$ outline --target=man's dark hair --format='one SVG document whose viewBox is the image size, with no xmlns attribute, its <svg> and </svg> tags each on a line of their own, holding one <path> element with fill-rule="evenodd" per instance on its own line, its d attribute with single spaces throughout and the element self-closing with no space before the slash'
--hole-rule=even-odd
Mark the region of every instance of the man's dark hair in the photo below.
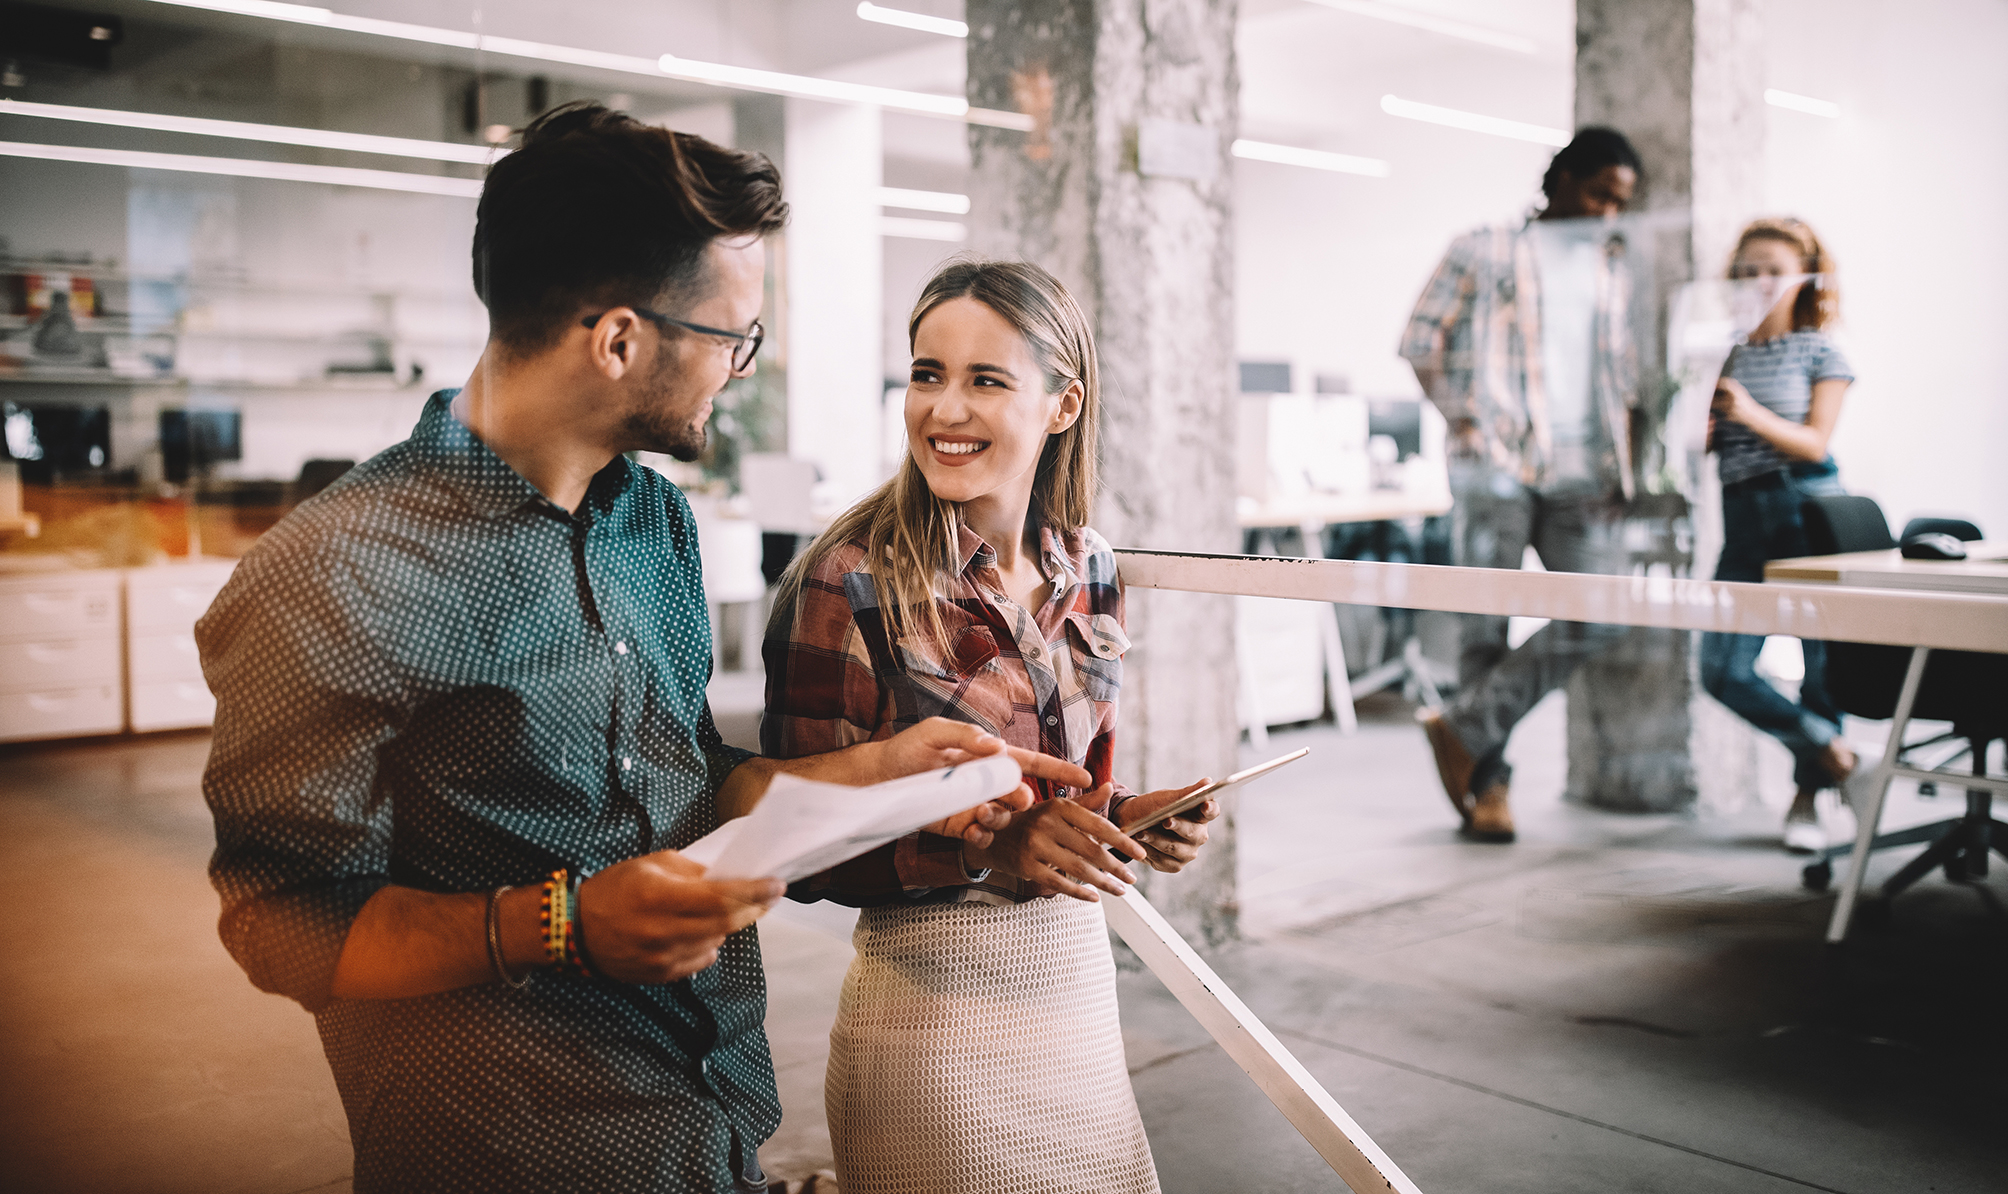
<svg viewBox="0 0 2008 1194">
<path fill-rule="evenodd" d="M 1542 193 L 1552 199 L 1560 176 L 1566 174 L 1579 181 L 1591 178 L 1608 166 L 1624 166 L 1643 176 L 1642 163 L 1635 149 L 1623 134 L 1609 127 L 1591 126 L 1579 130 L 1568 144 L 1556 153 L 1542 180 Z"/>
<path fill-rule="evenodd" d="M 779 173 L 766 156 L 723 147 L 691 134 L 650 126 L 594 102 L 577 102 L 549 111 L 520 131 L 521 147 L 490 168 L 479 203 L 473 245 L 473 286 L 488 309 L 492 338 L 516 353 L 533 353 L 551 345 L 582 309 L 654 305 L 672 293 L 696 289 L 707 244 L 719 237 L 762 235 L 781 229 L 787 217 Z"/>
</svg>

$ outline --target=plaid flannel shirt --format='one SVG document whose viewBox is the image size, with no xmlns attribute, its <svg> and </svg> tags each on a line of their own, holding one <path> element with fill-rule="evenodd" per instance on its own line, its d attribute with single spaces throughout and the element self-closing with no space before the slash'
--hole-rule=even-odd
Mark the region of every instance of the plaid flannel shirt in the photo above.
<svg viewBox="0 0 2008 1194">
<path fill-rule="evenodd" d="M 1039 565 L 1055 591 L 1036 611 L 1026 610 L 1003 594 L 992 547 L 964 527 L 952 594 L 937 601 L 952 649 L 943 655 L 924 632 L 890 636 L 862 543 L 850 542 L 826 555 L 804 580 L 796 600 L 776 605 L 766 633 L 767 704 L 761 730 L 762 753 L 786 759 L 891 737 L 933 715 L 972 723 L 1016 746 L 1064 758 L 1088 769 L 1098 786 L 1109 780 L 1123 656 L 1129 645 L 1123 629 L 1123 598 L 1111 549 L 1095 531 L 1041 531 Z M 791 897 L 866 906 L 912 901 L 1012 903 L 1046 894 L 1041 888 L 1000 875 L 972 875 L 965 869 L 958 840 L 918 832 L 795 885 Z M 1032 781 L 1042 799 L 1087 796 Z M 1118 786 L 1110 806 L 1132 794 Z M 1110 810 L 1097 802 L 1087 806 L 1104 815 Z"/>
<path fill-rule="evenodd" d="M 1516 228 L 1501 226 L 1477 230 L 1454 240 L 1419 299 L 1401 340 L 1399 353 L 1420 370 L 1436 371 L 1443 380 L 1429 396 L 1453 427 L 1466 420 L 1479 427 L 1489 463 L 1531 487 L 1542 488 L 1550 481 L 1553 455 L 1541 346 L 1539 275 L 1529 220 Z M 1599 276 L 1591 402 L 1602 417 L 1604 434 L 1595 440 L 1592 466 L 1600 482 L 1630 499 L 1634 493 L 1629 411 L 1638 403 L 1638 364 L 1629 326 L 1630 277 L 1623 234 L 1613 230 L 1607 240 Z"/>
</svg>

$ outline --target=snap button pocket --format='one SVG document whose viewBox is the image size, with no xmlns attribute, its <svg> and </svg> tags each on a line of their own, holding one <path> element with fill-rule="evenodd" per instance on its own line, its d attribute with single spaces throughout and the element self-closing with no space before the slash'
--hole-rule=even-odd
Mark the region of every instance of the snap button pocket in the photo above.
<svg viewBox="0 0 2008 1194">
<path fill-rule="evenodd" d="M 1045 718 L 1045 723 L 1049 726 L 1056 726 L 1060 719 L 1054 715 L 1050 715 Z"/>
</svg>

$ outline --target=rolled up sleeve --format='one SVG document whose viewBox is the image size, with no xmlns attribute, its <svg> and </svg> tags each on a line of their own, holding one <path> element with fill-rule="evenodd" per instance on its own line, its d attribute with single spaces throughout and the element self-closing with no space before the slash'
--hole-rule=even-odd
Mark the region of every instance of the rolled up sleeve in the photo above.
<svg viewBox="0 0 2008 1194">
<path fill-rule="evenodd" d="M 277 544 L 245 561 L 195 631 L 206 678 L 218 701 L 213 746 L 202 784 L 218 838 L 209 873 L 221 899 L 220 939 L 257 988 L 293 998 L 312 1012 L 324 1008 L 349 929 L 363 905 L 390 880 L 391 812 L 377 790 L 378 750 L 394 735 L 399 705 L 396 676 L 354 618 L 353 590 L 340 575 L 305 553 L 288 554 Z"/>
</svg>

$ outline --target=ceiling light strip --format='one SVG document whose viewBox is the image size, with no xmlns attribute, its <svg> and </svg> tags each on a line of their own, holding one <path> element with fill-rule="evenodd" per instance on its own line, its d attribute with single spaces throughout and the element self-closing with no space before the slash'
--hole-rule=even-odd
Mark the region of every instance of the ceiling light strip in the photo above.
<svg viewBox="0 0 2008 1194">
<path fill-rule="evenodd" d="M 970 210 L 970 197 L 965 194 L 886 187 L 880 187 L 877 192 L 879 206 L 966 216 Z"/>
<path fill-rule="evenodd" d="M 1776 89 L 1766 89 L 1765 94 L 1766 102 L 1770 105 L 1830 119 L 1839 119 L 1842 111 L 1837 103 Z"/>
<path fill-rule="evenodd" d="M 1498 136 L 1537 143 L 1559 148 L 1568 145 L 1573 135 L 1569 130 L 1537 125 L 1406 100 L 1387 94 L 1381 98 L 1381 109 L 1389 115 Z"/>
<path fill-rule="evenodd" d="M 925 15 L 904 10 L 882 7 L 867 0 L 862 0 L 856 10 L 856 15 L 866 21 L 958 38 L 967 38 L 968 26 L 964 21 Z"/>
<path fill-rule="evenodd" d="M 967 230 L 964 224 L 957 222 L 889 216 L 882 216 L 880 223 L 881 235 L 888 237 L 946 242 L 961 242 L 967 239 Z"/>
<path fill-rule="evenodd" d="M 768 94 L 871 106 L 932 116 L 970 120 L 974 115 L 964 97 L 917 92 L 680 58 L 668 53 L 652 58 L 347 15 L 319 7 L 260 0 L 154 0 L 164 4 L 283 21 L 310 26 L 623 73 L 670 78 Z M 987 112 L 972 122 L 1001 127 L 1030 129 L 1031 121 L 1017 113 Z"/>
<path fill-rule="evenodd" d="M 1237 158 L 1379 178 L 1389 177 L 1392 172 L 1391 164 L 1383 160 L 1272 143 L 1239 139 L 1232 143 L 1231 152 Z"/>
<path fill-rule="evenodd" d="M 232 121 L 32 102 L 0 98 L 0 116 L 24 116 L 106 126 L 197 135 L 479 165 L 486 165 L 499 153 L 490 147 Z"/>
<path fill-rule="evenodd" d="M 359 187 L 464 198 L 478 198 L 483 184 L 480 180 L 380 170 L 162 153 L 0 141 L 0 156 L 28 158 L 99 165 Z"/>
<path fill-rule="evenodd" d="M 1526 37 L 1486 27 L 1423 13 L 1378 0 L 1311 0 L 1322 6 L 1356 15 L 1367 17 L 1473 42 L 1516 53 L 1531 54 L 1538 52 L 1538 43 Z"/>
</svg>

